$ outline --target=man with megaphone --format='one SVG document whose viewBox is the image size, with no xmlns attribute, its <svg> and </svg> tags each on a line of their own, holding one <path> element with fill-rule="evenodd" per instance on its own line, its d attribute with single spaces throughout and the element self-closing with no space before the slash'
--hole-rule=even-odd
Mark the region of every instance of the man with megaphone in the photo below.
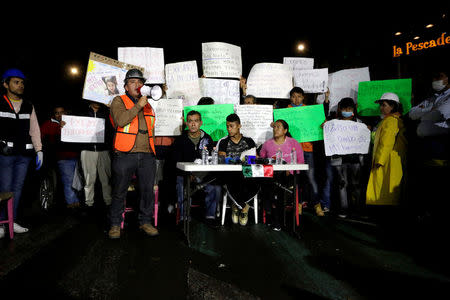
<svg viewBox="0 0 450 300">
<path fill-rule="evenodd" d="M 155 161 L 154 131 L 155 113 L 148 101 L 148 97 L 141 94 L 141 90 L 146 80 L 139 69 L 131 69 L 126 74 L 124 82 L 125 94 L 114 98 L 110 108 L 112 120 L 115 130 L 113 145 L 114 152 L 112 165 L 113 183 L 112 198 L 110 216 L 111 228 L 108 234 L 111 239 L 121 238 L 120 225 L 123 220 L 123 212 L 129 183 L 133 175 L 137 175 L 139 186 L 139 228 L 148 235 L 154 236 L 159 234 L 157 229 L 151 225 L 153 216 L 154 193 L 153 191 L 156 166 Z"/>
</svg>

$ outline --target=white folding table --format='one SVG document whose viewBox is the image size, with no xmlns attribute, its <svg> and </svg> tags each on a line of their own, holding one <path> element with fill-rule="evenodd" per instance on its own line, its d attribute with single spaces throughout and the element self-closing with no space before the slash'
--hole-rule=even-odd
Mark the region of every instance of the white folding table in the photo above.
<svg viewBox="0 0 450 300">
<path fill-rule="evenodd" d="M 199 172 L 242 172 L 242 165 L 228 164 L 206 165 L 197 164 L 192 162 L 178 162 L 176 166 L 179 169 L 185 172 L 185 193 L 183 201 L 183 230 L 187 239 L 188 245 L 190 245 L 190 232 L 189 228 L 190 214 L 190 185 L 191 183 L 189 174 Z M 284 171 L 297 171 L 308 170 L 309 168 L 308 164 L 273 164 L 273 172 Z M 294 216 L 294 228 L 295 224 L 299 224 L 298 207 L 298 189 L 296 180 L 296 176 L 294 176 L 294 189 L 296 201 L 296 210 Z"/>
</svg>

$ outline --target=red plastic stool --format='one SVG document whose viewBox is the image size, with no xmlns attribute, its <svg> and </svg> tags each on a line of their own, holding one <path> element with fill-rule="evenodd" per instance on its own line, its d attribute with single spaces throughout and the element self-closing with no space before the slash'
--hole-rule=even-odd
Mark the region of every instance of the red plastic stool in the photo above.
<svg viewBox="0 0 450 300">
<path fill-rule="evenodd" d="M 8 201 L 7 202 L 7 211 L 8 219 L 4 221 L 0 221 L 0 224 L 8 224 L 10 239 L 14 239 L 14 218 L 13 205 L 14 201 L 13 194 L 12 192 L 3 192 L 5 193 L 0 193 L 0 202 L 4 200 Z"/>
</svg>

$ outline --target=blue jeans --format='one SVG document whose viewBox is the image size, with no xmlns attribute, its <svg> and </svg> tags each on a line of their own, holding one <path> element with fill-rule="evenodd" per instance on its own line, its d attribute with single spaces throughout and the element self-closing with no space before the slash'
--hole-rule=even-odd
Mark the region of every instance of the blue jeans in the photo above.
<svg viewBox="0 0 450 300">
<path fill-rule="evenodd" d="M 206 210 L 205 214 L 206 218 L 215 218 L 216 211 L 218 200 L 216 196 L 218 189 L 217 187 L 222 188 L 219 186 L 211 184 L 207 184 L 204 188 L 206 194 L 205 199 L 205 206 Z M 184 183 L 184 176 L 177 176 L 176 188 L 177 192 L 178 206 L 180 209 L 181 216 L 183 211 Z M 196 177 L 197 183 L 201 180 Z"/>
<path fill-rule="evenodd" d="M 319 203 L 319 199 L 318 188 L 317 182 L 315 178 L 314 165 L 314 159 L 313 152 L 306 152 L 306 151 L 302 154 L 304 154 L 304 160 L 306 164 L 308 164 L 309 168 L 306 172 L 307 174 L 308 180 L 312 190 L 312 201 L 313 205 Z"/>
<path fill-rule="evenodd" d="M 16 219 L 17 211 L 21 197 L 22 190 L 26 177 L 29 165 L 33 157 L 29 156 L 15 155 L 8 156 L 0 155 L 0 192 L 14 192 L 14 219 Z M 5 212 L 0 212 L 0 220 L 5 220 Z"/>
<path fill-rule="evenodd" d="M 73 204 L 79 202 L 78 196 L 77 196 L 75 191 L 72 187 L 73 177 L 74 179 L 75 168 L 77 163 L 77 159 L 68 159 L 66 160 L 61 160 L 57 161 L 62 183 L 63 183 L 63 187 L 65 198 L 67 204 Z"/>
<path fill-rule="evenodd" d="M 333 180 L 333 169 L 331 165 L 331 162 L 329 158 L 325 158 L 325 176 L 326 176 L 323 188 L 322 187 L 321 199 L 320 201 L 323 208 L 330 208 L 330 204 L 331 200 L 330 201 L 331 191 L 331 187 Z"/>
<path fill-rule="evenodd" d="M 152 219 L 154 214 L 154 191 L 156 164 L 156 159 L 153 153 L 136 152 L 128 153 L 117 152 L 113 154 L 112 168 L 113 176 L 112 195 L 112 199 L 110 211 L 110 218 L 111 226 L 119 226 L 123 220 L 122 214 L 124 211 L 126 198 L 128 191 L 128 187 L 134 173 L 137 178 L 139 194 L 139 206 L 138 221 L 140 225 L 148 224 L 152 223 Z"/>
</svg>

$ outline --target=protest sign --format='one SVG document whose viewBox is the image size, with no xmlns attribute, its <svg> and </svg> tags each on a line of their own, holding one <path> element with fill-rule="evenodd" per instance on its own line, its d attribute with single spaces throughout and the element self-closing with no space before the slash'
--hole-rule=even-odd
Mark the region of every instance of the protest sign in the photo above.
<svg viewBox="0 0 450 300">
<path fill-rule="evenodd" d="M 104 143 L 105 127 L 105 119 L 101 118 L 83 117 L 67 115 L 63 115 L 62 119 L 65 123 L 61 130 L 61 141 L 65 142 L 84 143 Z"/>
<path fill-rule="evenodd" d="M 289 131 L 294 139 L 301 143 L 302 142 L 308 142 L 320 140 L 323 140 L 323 132 L 321 125 L 325 120 L 323 104 L 318 104 L 316 105 L 304 106 L 292 108 L 273 109 L 274 121 L 281 119 L 285 120 L 289 126 Z"/>
<path fill-rule="evenodd" d="M 327 121 L 323 127 L 323 132 L 325 152 L 326 156 L 354 154 L 368 154 L 370 143 L 370 131 L 365 124 L 348 120 L 338 120 Z"/>
<path fill-rule="evenodd" d="M 116 95 L 125 94 L 125 91 L 123 85 L 126 73 L 130 69 L 138 69 L 143 72 L 145 70 L 141 67 L 125 63 L 91 52 L 89 58 L 87 70 L 83 89 L 82 98 L 105 104 L 109 104 Z"/>
<path fill-rule="evenodd" d="M 240 81 L 236 80 L 214 79 L 208 78 L 199 78 L 200 84 L 201 95 L 204 97 L 210 97 L 215 100 L 215 104 L 239 104 L 240 100 Z"/>
<path fill-rule="evenodd" d="M 330 106 L 330 111 L 336 111 L 337 105 L 341 99 L 348 97 L 352 98 L 356 104 L 358 93 L 358 88 L 359 82 L 364 81 L 370 81 L 369 67 L 365 67 L 363 68 L 358 68 L 341 70 L 328 75 L 328 88 L 330 92 L 329 96 Z M 324 97 L 320 95 L 317 99 L 318 103 L 323 103 Z"/>
<path fill-rule="evenodd" d="M 250 137 L 254 140 L 257 145 L 263 144 L 268 139 L 272 138 L 273 134 L 272 128 L 270 126 L 271 122 L 273 122 L 273 105 L 235 105 L 235 113 L 239 116 L 241 123 L 241 133 L 245 136 Z"/>
<path fill-rule="evenodd" d="M 280 98 L 285 99 L 289 98 L 289 93 L 293 86 L 293 73 L 289 66 L 283 64 L 271 63 L 260 63 L 254 65 L 251 70 L 247 79 L 247 95 L 252 95 L 263 98 Z"/>
<path fill-rule="evenodd" d="M 294 72 L 300 70 L 309 70 L 313 69 L 314 65 L 314 58 L 298 57 L 284 57 L 283 60 L 283 64 L 290 66 L 291 68 Z"/>
<path fill-rule="evenodd" d="M 149 100 L 150 105 L 151 105 L 155 112 L 155 136 L 176 136 L 181 134 L 181 127 L 183 123 L 183 99 L 160 99 L 159 101 Z"/>
<path fill-rule="evenodd" d="M 293 72 L 294 76 L 294 86 L 302 88 L 305 93 L 323 93 L 327 91 L 328 83 L 328 68 L 321 68 L 323 69 L 303 70 L 296 70 Z"/>
<path fill-rule="evenodd" d="M 383 94 L 388 92 L 397 94 L 403 107 L 403 114 L 408 113 L 411 108 L 412 79 L 394 79 L 392 80 L 385 80 L 361 82 L 359 83 L 358 94 L 358 103 L 357 110 L 359 115 L 364 116 L 376 116 L 380 115 L 379 104 L 375 103 L 375 101 L 380 99 Z"/>
<path fill-rule="evenodd" d="M 227 136 L 226 121 L 226 117 L 234 112 L 234 108 L 233 104 L 216 104 L 212 105 L 207 105 L 185 106 L 184 109 L 184 115 L 185 121 L 188 112 L 192 110 L 200 112 L 203 124 L 202 123 L 201 129 L 208 133 L 214 141 L 217 141 L 223 137 Z"/>
<path fill-rule="evenodd" d="M 118 47 L 118 60 L 124 62 L 135 65 L 140 66 L 144 68 L 144 76 L 147 80 L 146 81 L 147 84 L 160 84 L 165 83 L 164 66 L 164 53 L 163 48 L 139 47 Z"/>
<path fill-rule="evenodd" d="M 165 67 L 166 83 L 168 90 L 166 91 L 167 97 L 172 99 L 179 98 L 184 99 L 183 103 L 185 106 L 196 105 L 201 96 L 200 86 L 199 82 L 197 64 L 195 60 L 194 61 L 190 61 L 168 64 Z"/>
<path fill-rule="evenodd" d="M 213 42 L 209 43 L 202 43 L 202 59 L 203 75 L 206 77 L 233 78 L 237 78 L 239 79 L 242 74 L 242 67 L 241 48 L 237 46 L 230 44 L 218 42 Z"/>
</svg>

